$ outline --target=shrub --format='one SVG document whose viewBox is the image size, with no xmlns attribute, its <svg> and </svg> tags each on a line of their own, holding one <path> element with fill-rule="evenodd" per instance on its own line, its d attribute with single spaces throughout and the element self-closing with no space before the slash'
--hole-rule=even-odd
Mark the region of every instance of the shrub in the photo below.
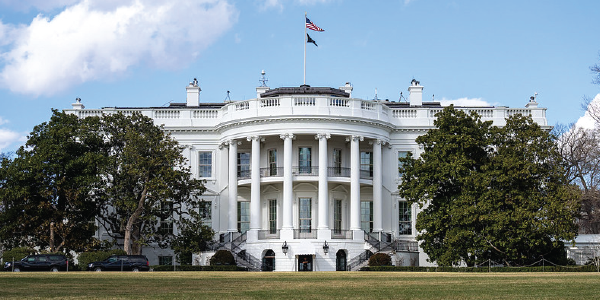
<svg viewBox="0 0 600 300">
<path fill-rule="evenodd" d="M 211 257 L 210 262 L 211 267 L 212 266 L 221 265 L 236 265 L 235 259 L 231 252 L 226 250 L 219 250 Z"/>
<path fill-rule="evenodd" d="M 392 265 L 390 256 L 384 253 L 377 253 L 373 255 L 369 258 L 369 260 L 368 265 L 372 267 L 375 266 L 390 266 Z"/>
<path fill-rule="evenodd" d="M 112 255 L 126 255 L 125 251 L 121 249 L 112 249 L 114 250 L 102 251 L 84 252 L 79 254 L 78 258 L 79 266 L 80 270 L 86 270 L 88 264 L 92 262 L 101 261 L 106 259 Z"/>
<path fill-rule="evenodd" d="M 175 267 L 171 266 L 163 265 L 158 266 L 152 266 L 153 271 L 211 271 L 247 271 L 248 269 L 243 267 L 239 267 L 234 265 L 228 265 L 206 266 L 202 266 L 180 265 Z"/>
<path fill-rule="evenodd" d="M 3 260 L 4 262 L 13 261 L 18 261 L 27 256 L 28 255 L 35 254 L 35 250 L 31 248 L 25 247 L 18 247 L 10 250 L 5 250 L 2 255 Z"/>
</svg>

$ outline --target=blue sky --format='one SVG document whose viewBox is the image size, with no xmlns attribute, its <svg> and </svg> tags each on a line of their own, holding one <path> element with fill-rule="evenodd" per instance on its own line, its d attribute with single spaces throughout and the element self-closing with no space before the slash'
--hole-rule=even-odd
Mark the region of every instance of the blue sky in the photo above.
<svg viewBox="0 0 600 300">
<path fill-rule="evenodd" d="M 575 123 L 585 112 L 580 108 L 584 97 L 594 98 L 600 91 L 600 86 L 592 84 L 590 66 L 600 62 L 600 38 L 597 15 L 600 10 L 600 1 L 538 1 L 396 0 L 382 1 L 316 0 L 36 0 L 28 1 L 0 0 L 0 152 L 14 151 L 22 144 L 34 126 L 49 119 L 52 109 L 67 109 L 79 96 L 86 108 L 164 106 L 170 101 L 185 102 L 185 85 L 197 77 L 202 89 L 200 102 L 223 102 L 229 90 L 232 100 L 254 98 L 261 70 L 266 70 L 269 87 L 301 85 L 303 78 L 304 13 L 325 32 L 308 32 L 319 46 L 307 45 L 307 85 L 338 87 L 349 81 L 354 87 L 353 97 L 372 99 L 377 88 L 379 99 L 398 100 L 401 91 L 405 94 L 412 77 L 419 80 L 424 87 L 424 98 L 461 103 L 523 107 L 536 91 L 540 105 L 546 108 L 549 125 Z"/>
</svg>

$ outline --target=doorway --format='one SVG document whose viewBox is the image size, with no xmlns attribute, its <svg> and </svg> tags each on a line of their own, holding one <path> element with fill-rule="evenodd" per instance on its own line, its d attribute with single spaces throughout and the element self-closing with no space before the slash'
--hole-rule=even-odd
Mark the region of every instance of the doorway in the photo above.
<svg viewBox="0 0 600 300">
<path fill-rule="evenodd" d="M 262 271 L 274 271 L 275 269 L 275 254 L 273 250 L 269 249 L 265 254 L 262 261 Z"/>
<path fill-rule="evenodd" d="M 346 271 L 347 260 L 347 256 L 345 250 L 339 250 L 336 254 L 336 271 Z"/>
<path fill-rule="evenodd" d="M 298 271 L 313 271 L 313 256 L 311 255 L 298 255 Z"/>
</svg>

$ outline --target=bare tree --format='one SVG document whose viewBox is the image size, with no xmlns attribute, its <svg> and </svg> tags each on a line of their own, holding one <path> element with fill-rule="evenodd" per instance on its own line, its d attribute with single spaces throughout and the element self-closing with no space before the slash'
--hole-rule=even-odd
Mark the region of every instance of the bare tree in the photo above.
<svg viewBox="0 0 600 300">
<path fill-rule="evenodd" d="M 565 164 L 565 169 L 567 173 L 567 177 L 572 184 L 579 186 L 582 192 L 581 203 L 581 215 L 579 221 L 579 233 L 585 234 L 592 233 L 600 233 L 600 147 L 600 131 L 596 129 L 584 129 L 571 125 L 567 130 L 565 126 L 558 126 L 555 128 L 558 138 L 558 148 Z"/>
</svg>

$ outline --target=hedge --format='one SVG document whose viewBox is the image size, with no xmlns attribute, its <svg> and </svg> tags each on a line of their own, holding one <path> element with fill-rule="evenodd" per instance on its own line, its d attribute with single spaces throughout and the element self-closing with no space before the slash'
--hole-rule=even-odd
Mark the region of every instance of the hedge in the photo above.
<svg viewBox="0 0 600 300">
<path fill-rule="evenodd" d="M 597 266 L 546 266 L 524 267 L 476 267 L 422 267 L 400 266 L 376 266 L 374 267 L 364 267 L 359 270 L 362 271 L 376 271 L 399 272 L 465 272 L 469 273 L 482 272 L 597 272 Z"/>
<path fill-rule="evenodd" d="M 10 250 L 6 250 L 2 253 L 2 257 L 4 262 L 15 261 L 19 261 L 23 258 L 29 255 L 35 254 L 35 250 L 31 248 L 25 247 L 18 247 Z"/>
<path fill-rule="evenodd" d="M 175 271 L 247 271 L 248 269 L 243 267 L 239 267 L 234 265 L 226 265 L 204 266 L 179 265 L 175 267 Z M 170 265 L 158 265 L 150 267 L 155 271 L 174 271 L 174 266 Z"/>
</svg>

